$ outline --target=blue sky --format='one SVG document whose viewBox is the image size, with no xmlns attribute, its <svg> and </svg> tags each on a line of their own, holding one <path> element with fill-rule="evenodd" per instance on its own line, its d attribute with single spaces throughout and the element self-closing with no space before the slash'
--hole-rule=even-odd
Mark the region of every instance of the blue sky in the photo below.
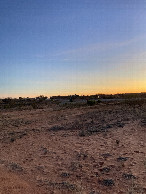
<svg viewBox="0 0 146 194">
<path fill-rule="evenodd" d="M 146 92 L 146 0 L 140 0 L 75 0 L 1 0 L 0 3 L 0 97 L 36 96 L 42 94 L 49 96 L 53 95 L 81 94 L 109 93 L 126 92 Z"/>
</svg>

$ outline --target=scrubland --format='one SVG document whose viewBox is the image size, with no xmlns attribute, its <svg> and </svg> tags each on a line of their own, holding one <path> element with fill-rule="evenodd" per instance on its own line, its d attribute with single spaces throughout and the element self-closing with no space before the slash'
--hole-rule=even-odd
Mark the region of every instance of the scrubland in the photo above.
<svg viewBox="0 0 146 194">
<path fill-rule="evenodd" d="M 142 101 L 112 102 L 102 102 L 94 104 L 91 106 L 83 104 L 67 104 L 59 105 L 59 103 L 53 102 L 38 108 L 36 103 L 33 107 L 10 108 L 8 107 L 0 110 L 0 193 L 3 194 L 33 194 L 62 193 L 101 194 L 114 194 L 146 193 L 146 118 L 146 104 L 144 100 Z"/>
</svg>

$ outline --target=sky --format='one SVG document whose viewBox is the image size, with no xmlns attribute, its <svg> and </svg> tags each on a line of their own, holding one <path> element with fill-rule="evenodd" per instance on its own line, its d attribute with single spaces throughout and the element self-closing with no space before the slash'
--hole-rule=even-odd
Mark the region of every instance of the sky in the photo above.
<svg viewBox="0 0 146 194">
<path fill-rule="evenodd" d="M 0 0 L 0 97 L 34 97 L 40 95 L 52 96 L 55 95 L 68 95 L 72 94 L 87 95 L 101 93 L 146 92 L 146 0 L 54 0 Z"/>
</svg>

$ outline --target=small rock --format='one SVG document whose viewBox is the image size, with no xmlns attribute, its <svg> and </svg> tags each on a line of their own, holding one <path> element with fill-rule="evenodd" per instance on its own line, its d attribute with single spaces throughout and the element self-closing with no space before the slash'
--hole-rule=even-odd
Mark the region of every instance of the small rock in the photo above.
<svg viewBox="0 0 146 194">
<path fill-rule="evenodd" d="M 98 172 L 95 172 L 95 176 L 98 177 L 99 177 L 99 176 Z"/>
<path fill-rule="evenodd" d="M 50 129 L 50 131 L 57 131 L 64 130 L 66 129 L 62 126 L 55 125 L 57 126 L 52 126 Z"/>
<path fill-rule="evenodd" d="M 86 131 L 85 130 L 81 130 L 80 132 L 79 130 L 79 136 L 82 137 L 86 136 Z"/>
<path fill-rule="evenodd" d="M 102 161 L 98 163 L 100 165 L 98 166 L 103 166 L 104 162 L 102 162 Z"/>
<path fill-rule="evenodd" d="M 127 161 L 128 158 L 126 157 L 121 157 L 117 158 L 117 161 Z"/>
<path fill-rule="evenodd" d="M 108 153 L 106 153 L 101 155 L 105 158 L 111 157 L 110 156 L 112 155 Z"/>
<path fill-rule="evenodd" d="M 134 175 L 130 174 L 128 174 L 124 173 L 123 175 L 123 179 L 124 178 L 128 180 L 132 179 L 136 179 L 136 177 Z"/>
<path fill-rule="evenodd" d="M 77 158 L 78 160 L 81 159 L 85 160 L 88 156 L 88 154 L 83 152 L 79 152 L 81 153 L 77 153 Z"/>
<path fill-rule="evenodd" d="M 19 172 L 23 171 L 23 168 L 19 165 L 15 163 L 11 163 L 7 165 L 10 170 Z"/>
<path fill-rule="evenodd" d="M 99 170 L 103 173 L 108 173 L 111 169 L 109 167 L 105 167 Z"/>
<path fill-rule="evenodd" d="M 101 193 L 94 191 L 92 191 L 88 194 L 99 194 Z"/>
<path fill-rule="evenodd" d="M 62 174 L 61 172 L 61 177 L 69 177 L 71 175 L 69 173 L 63 172 Z"/>
<path fill-rule="evenodd" d="M 44 148 L 43 146 L 42 151 L 45 156 L 48 152 L 47 148 Z"/>
<path fill-rule="evenodd" d="M 116 143 L 118 146 L 120 141 L 118 139 L 117 141 L 116 139 Z"/>
<path fill-rule="evenodd" d="M 117 127 L 123 128 L 125 124 L 120 122 L 117 122 L 116 126 L 117 124 Z"/>
<path fill-rule="evenodd" d="M 99 180 L 99 183 L 105 186 L 113 186 L 114 185 L 114 181 L 111 179 L 106 179 L 102 180 Z"/>
<path fill-rule="evenodd" d="M 107 123 L 106 128 L 112 128 L 112 125 L 108 124 Z"/>
<path fill-rule="evenodd" d="M 14 142 L 15 140 L 16 139 L 12 138 L 11 137 L 10 142 Z"/>
</svg>

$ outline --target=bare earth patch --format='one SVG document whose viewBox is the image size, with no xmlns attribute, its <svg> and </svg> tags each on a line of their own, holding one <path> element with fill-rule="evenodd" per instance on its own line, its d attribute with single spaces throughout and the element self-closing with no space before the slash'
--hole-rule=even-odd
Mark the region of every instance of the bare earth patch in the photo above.
<svg viewBox="0 0 146 194">
<path fill-rule="evenodd" d="M 141 106 L 134 106 L 110 104 L 106 105 L 101 104 L 91 107 L 68 108 L 52 109 L 47 108 L 42 109 L 18 111 L 16 110 L 12 111 L 8 110 L 4 112 L 0 111 L 0 194 L 6 194 L 10 193 L 15 194 L 19 193 L 24 194 L 66 193 L 99 194 L 106 194 L 146 193 L 146 147 L 145 143 L 146 135 L 146 119 L 145 115 L 146 109 L 145 105 Z"/>
</svg>

